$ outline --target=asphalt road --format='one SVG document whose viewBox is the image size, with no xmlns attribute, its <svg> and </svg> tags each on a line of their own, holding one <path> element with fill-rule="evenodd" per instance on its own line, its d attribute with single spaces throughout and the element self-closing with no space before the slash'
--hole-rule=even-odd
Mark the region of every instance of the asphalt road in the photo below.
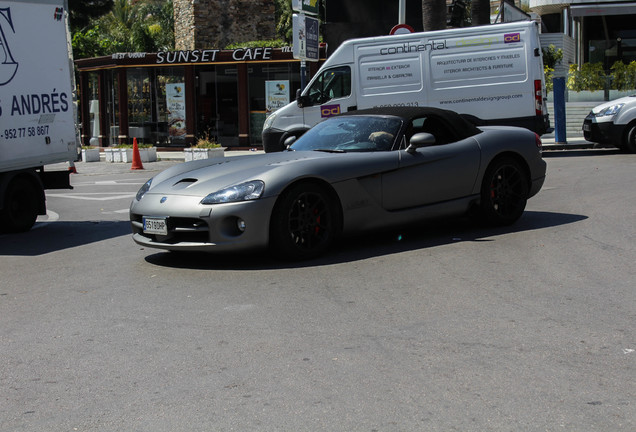
<svg viewBox="0 0 636 432">
<path fill-rule="evenodd" d="M 529 202 L 526 213 L 515 226 L 488 230 L 461 218 L 348 239 L 323 259 L 293 264 L 276 261 L 266 254 L 183 257 L 137 246 L 131 239 L 126 208 L 143 181 L 175 161 L 144 164 L 145 171 L 132 171 L 124 164 L 79 163 L 73 191 L 49 191 L 49 212 L 30 233 L 0 237 L 0 431 L 436 431 L 636 431 L 636 265 L 636 157 L 611 150 L 547 152 L 548 176 L 544 189 Z"/>
</svg>

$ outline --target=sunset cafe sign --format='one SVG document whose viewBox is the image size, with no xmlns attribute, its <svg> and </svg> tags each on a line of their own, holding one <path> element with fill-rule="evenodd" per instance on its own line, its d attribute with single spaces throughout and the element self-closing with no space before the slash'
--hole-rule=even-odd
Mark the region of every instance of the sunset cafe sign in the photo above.
<svg viewBox="0 0 636 432">
<path fill-rule="evenodd" d="M 256 48 L 241 48 L 232 50 L 204 49 L 173 51 L 159 52 L 154 55 L 156 58 L 156 64 L 202 63 L 208 63 L 222 61 L 261 61 L 272 60 L 273 47 L 258 47 Z M 153 54 L 143 53 L 119 53 L 111 55 L 114 60 L 134 59 L 146 59 L 151 58 Z"/>
<path fill-rule="evenodd" d="M 207 49 L 201 49 L 186 51 L 157 52 L 157 64 L 194 63 L 204 63 L 213 62 L 230 59 L 221 59 L 221 56 L 231 55 L 231 60 L 236 61 L 260 61 L 272 59 L 272 47 L 260 47 L 256 48 L 242 48 L 231 50 Z"/>
</svg>

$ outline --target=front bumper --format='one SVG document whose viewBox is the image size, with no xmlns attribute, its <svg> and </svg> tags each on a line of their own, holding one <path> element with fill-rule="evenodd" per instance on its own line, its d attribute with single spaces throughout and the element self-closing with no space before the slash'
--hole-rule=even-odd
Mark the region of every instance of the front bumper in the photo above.
<svg viewBox="0 0 636 432">
<path fill-rule="evenodd" d="M 134 241 L 141 246 L 174 251 L 193 251 L 218 252 L 241 251 L 266 247 L 269 242 L 269 233 L 270 217 L 276 198 L 262 198 L 257 200 L 223 204 L 207 205 L 198 204 L 200 197 L 167 196 L 167 202 L 179 202 L 179 204 L 189 204 L 184 207 L 163 209 L 157 196 L 148 193 L 141 201 L 132 203 L 130 217 Z M 146 234 L 143 229 L 143 216 L 166 218 L 168 230 L 166 235 Z M 245 230 L 239 229 L 238 221 L 244 221 Z"/>
<path fill-rule="evenodd" d="M 612 121 L 598 122 L 593 113 L 590 113 L 585 119 L 582 126 L 584 137 L 587 141 L 604 144 L 608 144 L 620 147 L 623 139 L 624 125 L 615 125 Z"/>
</svg>

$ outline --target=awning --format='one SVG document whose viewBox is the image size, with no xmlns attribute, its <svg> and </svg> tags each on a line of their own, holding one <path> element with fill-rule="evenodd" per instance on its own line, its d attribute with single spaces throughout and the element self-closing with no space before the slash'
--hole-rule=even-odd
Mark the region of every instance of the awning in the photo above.
<svg viewBox="0 0 636 432">
<path fill-rule="evenodd" d="M 621 3 L 608 4 L 604 3 L 571 5 L 570 10 L 571 16 L 575 17 L 592 16 L 622 15 L 636 14 L 636 2 L 627 2 Z"/>
</svg>

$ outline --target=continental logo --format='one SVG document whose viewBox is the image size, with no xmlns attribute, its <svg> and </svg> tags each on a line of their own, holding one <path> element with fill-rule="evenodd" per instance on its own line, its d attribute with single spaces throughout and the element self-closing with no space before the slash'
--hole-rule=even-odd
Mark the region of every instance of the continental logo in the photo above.
<svg viewBox="0 0 636 432">
<path fill-rule="evenodd" d="M 325 118 L 333 116 L 340 114 L 341 110 L 340 109 L 340 105 L 324 105 L 322 106 L 321 107 L 321 118 Z"/>
<path fill-rule="evenodd" d="M 380 49 L 380 55 L 392 55 L 405 53 L 409 53 L 433 50 L 442 50 L 448 48 L 446 40 L 432 40 L 428 42 L 423 44 L 422 43 L 412 44 L 408 42 L 403 43 L 403 44 L 390 47 L 384 47 Z"/>
<path fill-rule="evenodd" d="M 520 33 L 511 33 L 509 34 L 504 34 L 504 43 L 512 43 L 521 42 L 521 37 Z"/>
<path fill-rule="evenodd" d="M 380 55 L 390 55 L 428 51 L 442 50 L 454 47 L 490 46 L 501 42 L 501 35 L 494 35 L 490 36 L 479 36 L 463 38 L 449 41 L 445 40 L 432 40 L 426 43 L 419 43 L 413 44 L 408 42 L 398 45 L 380 48 Z M 510 33 L 503 35 L 504 43 L 514 43 L 521 42 L 521 33 Z"/>
</svg>

